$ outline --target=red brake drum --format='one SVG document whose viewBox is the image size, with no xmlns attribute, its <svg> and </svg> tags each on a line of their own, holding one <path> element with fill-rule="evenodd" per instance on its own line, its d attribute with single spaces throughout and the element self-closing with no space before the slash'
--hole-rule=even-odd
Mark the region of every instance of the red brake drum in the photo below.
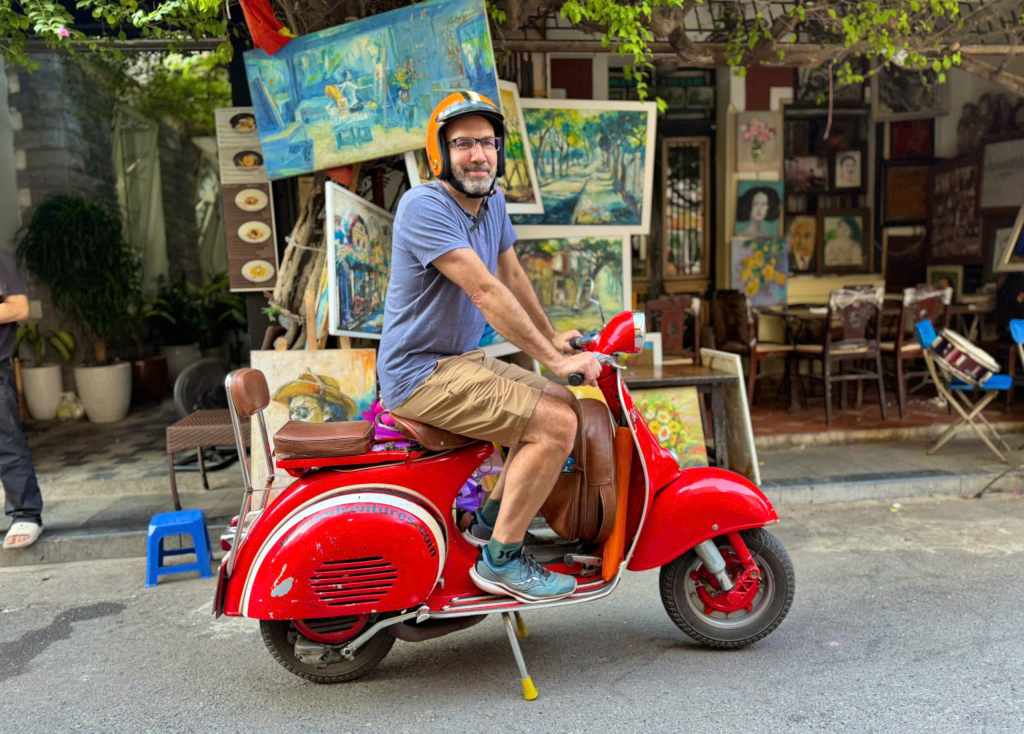
<svg viewBox="0 0 1024 734">
<path fill-rule="evenodd" d="M 371 490 L 332 496 L 295 512 L 265 541 L 250 569 L 244 588 L 241 609 L 244 616 L 261 619 L 309 619 L 346 616 L 413 608 L 425 600 L 438 581 L 446 559 L 447 545 L 441 525 L 430 510 L 409 496 Z"/>
</svg>

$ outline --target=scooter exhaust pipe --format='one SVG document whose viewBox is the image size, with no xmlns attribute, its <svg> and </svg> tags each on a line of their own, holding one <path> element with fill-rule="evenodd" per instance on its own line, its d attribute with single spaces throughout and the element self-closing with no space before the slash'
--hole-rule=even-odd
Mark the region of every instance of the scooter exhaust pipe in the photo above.
<svg viewBox="0 0 1024 734">
<path fill-rule="evenodd" d="M 729 591 L 734 588 L 734 584 L 725 569 L 726 564 L 722 555 L 713 540 L 709 539 L 704 541 L 696 546 L 695 550 L 709 572 L 716 577 L 723 591 Z"/>
</svg>

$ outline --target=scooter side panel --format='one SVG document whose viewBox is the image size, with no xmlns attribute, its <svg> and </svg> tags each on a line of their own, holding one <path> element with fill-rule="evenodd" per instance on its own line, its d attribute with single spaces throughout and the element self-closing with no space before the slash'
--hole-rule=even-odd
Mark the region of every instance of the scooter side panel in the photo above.
<svg viewBox="0 0 1024 734">
<path fill-rule="evenodd" d="M 448 453 L 414 462 L 356 470 L 321 470 L 295 482 L 269 507 L 257 518 L 243 539 L 225 590 L 224 613 L 229 616 L 242 616 L 242 598 L 247 578 L 258 571 L 252 567 L 261 550 L 275 532 L 294 515 L 313 504 L 337 494 L 356 492 L 363 488 L 391 487 L 420 496 L 444 529 L 449 549 L 444 574 L 448 574 L 453 562 L 466 562 L 462 554 L 454 551 L 462 545 L 470 547 L 454 528 L 451 509 L 456 495 L 472 473 L 494 449 L 490 444 L 479 443 Z M 337 613 L 325 606 L 320 616 L 332 616 Z"/>
<path fill-rule="evenodd" d="M 740 475 L 716 468 L 695 468 L 683 471 L 676 480 L 656 494 L 628 568 L 632 571 L 641 571 L 663 566 L 705 540 L 733 531 L 759 527 L 779 519 L 770 502 L 756 486 Z"/>
</svg>

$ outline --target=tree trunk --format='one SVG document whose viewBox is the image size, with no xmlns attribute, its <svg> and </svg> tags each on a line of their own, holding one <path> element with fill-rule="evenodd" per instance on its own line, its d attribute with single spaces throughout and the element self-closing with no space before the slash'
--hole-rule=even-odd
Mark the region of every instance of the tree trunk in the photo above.
<svg viewBox="0 0 1024 734">
<path fill-rule="evenodd" d="M 1000 85 L 1019 96 L 1024 96 L 1024 77 L 1010 73 L 967 55 L 962 55 L 960 68 L 964 71 L 975 76 Z"/>
</svg>

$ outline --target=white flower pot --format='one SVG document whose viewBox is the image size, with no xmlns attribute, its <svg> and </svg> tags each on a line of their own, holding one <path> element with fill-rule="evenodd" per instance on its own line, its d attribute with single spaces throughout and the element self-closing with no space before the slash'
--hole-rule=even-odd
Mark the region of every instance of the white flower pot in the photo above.
<svg viewBox="0 0 1024 734">
<path fill-rule="evenodd" d="M 106 366 L 90 367 L 75 367 L 75 378 L 78 394 L 85 409 L 86 415 L 92 423 L 107 423 L 122 420 L 128 413 L 131 397 L 131 364 L 126 362 Z"/>
<path fill-rule="evenodd" d="M 62 376 L 60 364 L 47 364 L 37 367 L 22 367 L 22 377 L 25 397 L 29 413 L 34 420 L 52 420 L 56 418 L 60 402 L 62 389 Z"/>
<path fill-rule="evenodd" d="M 167 362 L 169 383 L 172 387 L 180 374 L 184 369 L 203 357 L 197 343 L 175 346 L 164 346 L 160 348 L 160 353 L 165 357 Z"/>
</svg>

